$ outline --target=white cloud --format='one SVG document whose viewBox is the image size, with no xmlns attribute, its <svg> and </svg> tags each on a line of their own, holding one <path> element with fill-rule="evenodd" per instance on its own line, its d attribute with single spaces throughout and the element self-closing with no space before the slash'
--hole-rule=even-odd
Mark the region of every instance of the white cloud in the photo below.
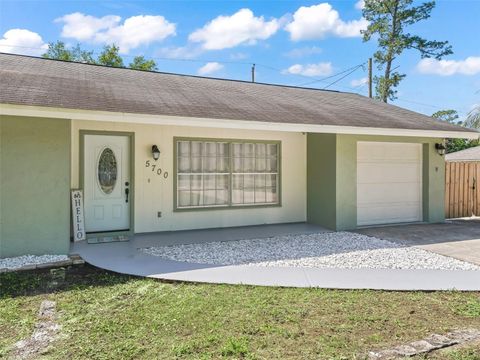
<svg viewBox="0 0 480 360">
<path fill-rule="evenodd" d="M 119 46 L 121 53 L 128 53 L 131 49 L 154 42 L 161 41 L 170 36 L 175 35 L 176 25 L 171 23 L 162 16 L 140 15 L 127 18 L 122 24 L 121 22 L 122 18 L 114 15 L 109 15 L 99 18 L 77 12 L 56 19 L 55 22 L 60 22 L 64 24 L 62 30 L 61 36 L 67 38 L 71 38 L 81 41 L 88 41 L 93 43 L 108 44 L 114 43 Z"/>
<path fill-rule="evenodd" d="M 48 45 L 44 42 L 42 38 L 38 33 L 25 29 L 10 29 L 4 33 L 3 38 L 0 39 L 0 52 L 10 53 L 39 56 L 43 53 L 48 49 Z"/>
<path fill-rule="evenodd" d="M 94 39 L 98 32 L 103 31 L 116 26 L 120 23 L 121 17 L 113 15 L 109 15 L 99 18 L 81 13 L 76 12 L 74 13 L 68 14 L 56 19 L 55 22 L 64 24 L 62 29 L 61 36 L 67 38 L 73 38 L 79 41 L 90 41 Z"/>
<path fill-rule="evenodd" d="M 205 64 L 205 65 L 198 69 L 198 74 L 201 75 L 208 75 L 218 71 L 224 68 L 224 66 L 217 62 L 209 62 Z"/>
<path fill-rule="evenodd" d="M 363 10 L 363 9 L 365 6 L 365 0 L 358 0 L 355 4 L 355 8 L 359 10 Z"/>
<path fill-rule="evenodd" d="M 360 30 L 367 28 L 368 21 L 363 18 L 358 20 L 344 21 L 340 18 L 339 13 L 328 3 L 323 3 L 309 7 L 301 6 L 293 15 L 293 21 L 287 24 L 285 28 L 290 34 L 290 38 L 294 41 L 325 38 L 325 36 L 330 35 L 341 37 L 357 37 L 361 36 Z"/>
<path fill-rule="evenodd" d="M 319 54 L 323 51 L 320 47 L 312 46 L 310 47 L 296 48 L 286 53 L 285 52 L 285 56 L 292 58 L 300 58 L 312 55 Z"/>
<path fill-rule="evenodd" d="M 205 51 L 199 47 L 194 47 L 188 46 L 170 47 L 164 47 L 159 49 L 155 52 L 156 56 L 169 58 L 176 59 L 192 59 L 197 57 Z"/>
<path fill-rule="evenodd" d="M 256 18 L 250 9 L 244 8 L 230 16 L 219 16 L 208 23 L 203 27 L 195 31 L 189 35 L 189 41 L 202 43 L 203 48 L 209 50 L 217 50 L 234 47 L 242 44 L 253 45 L 259 40 L 264 40 L 276 33 L 280 26 L 279 22 L 276 18 L 266 22 L 262 16 Z"/>
<path fill-rule="evenodd" d="M 366 77 L 362 77 L 364 78 L 356 79 L 352 80 L 350 84 L 353 87 L 358 87 L 368 83 L 368 78 Z"/>
<path fill-rule="evenodd" d="M 327 63 L 308 64 L 306 65 L 296 64 L 291 66 L 287 69 L 283 71 L 283 73 L 294 74 L 298 75 L 311 76 L 327 76 L 333 73 L 333 69 L 332 64 L 329 62 Z"/>
<path fill-rule="evenodd" d="M 480 73 L 480 57 L 475 57 L 471 56 L 466 58 L 465 60 L 438 60 L 429 58 L 423 59 L 417 64 L 417 68 L 420 73 L 427 74 L 432 74 L 444 76 L 449 76 L 457 74 L 468 75 L 474 75 Z"/>
<path fill-rule="evenodd" d="M 230 59 L 237 61 L 246 59 L 250 56 L 248 54 L 240 52 L 236 52 L 238 53 L 233 53 L 229 55 Z"/>
</svg>

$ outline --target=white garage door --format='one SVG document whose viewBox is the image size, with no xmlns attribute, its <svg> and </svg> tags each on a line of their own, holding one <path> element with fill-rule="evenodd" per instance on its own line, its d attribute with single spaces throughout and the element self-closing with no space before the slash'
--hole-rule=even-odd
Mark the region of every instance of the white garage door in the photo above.
<svg viewBox="0 0 480 360">
<path fill-rule="evenodd" d="M 358 226 L 365 225 L 383 224 L 422 221 L 422 144 L 396 143 L 370 142 L 358 142 L 357 147 L 357 222 Z"/>
</svg>

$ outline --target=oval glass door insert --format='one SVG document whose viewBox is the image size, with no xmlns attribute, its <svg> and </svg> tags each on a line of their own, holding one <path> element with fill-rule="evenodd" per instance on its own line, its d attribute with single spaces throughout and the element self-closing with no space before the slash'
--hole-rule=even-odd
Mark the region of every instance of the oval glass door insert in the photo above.
<svg viewBox="0 0 480 360">
<path fill-rule="evenodd" d="M 117 162 L 113 151 L 109 148 L 105 148 L 102 152 L 99 158 L 98 163 L 98 182 L 103 193 L 108 194 L 112 193 L 113 190 L 117 181 Z"/>
</svg>

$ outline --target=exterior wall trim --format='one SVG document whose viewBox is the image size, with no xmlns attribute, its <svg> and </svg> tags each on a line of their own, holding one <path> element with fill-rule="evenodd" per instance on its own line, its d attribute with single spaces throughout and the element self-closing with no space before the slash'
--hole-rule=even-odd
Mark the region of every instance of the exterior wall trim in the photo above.
<svg viewBox="0 0 480 360">
<path fill-rule="evenodd" d="M 474 131 L 470 132 L 454 131 L 424 130 L 384 128 L 305 124 L 265 122 L 255 121 L 218 119 L 174 116 L 125 113 L 102 111 L 85 110 L 8 104 L 1 104 L 0 115 L 7 115 L 36 117 L 59 118 L 75 120 L 88 120 L 112 122 L 165 125 L 188 126 L 214 128 L 261 130 L 295 132 L 328 133 L 343 134 L 366 135 L 398 136 L 444 138 L 479 139 L 480 133 Z"/>
</svg>

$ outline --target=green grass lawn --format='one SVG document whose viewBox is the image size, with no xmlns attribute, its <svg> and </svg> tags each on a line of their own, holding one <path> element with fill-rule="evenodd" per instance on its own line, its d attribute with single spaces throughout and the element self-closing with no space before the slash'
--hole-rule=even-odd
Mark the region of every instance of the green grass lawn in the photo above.
<svg viewBox="0 0 480 360">
<path fill-rule="evenodd" d="M 42 357 L 48 359 L 190 359 L 233 358 L 258 359 L 361 359 L 370 350 L 381 349 L 422 338 L 432 333 L 444 333 L 457 328 L 473 327 L 480 328 L 480 293 L 350 291 L 170 283 L 109 273 L 87 266 L 68 268 L 65 279 L 56 285 L 52 284 L 52 276 L 48 270 L 42 271 L 0 274 L 0 357 L 7 356 L 10 345 L 32 333 L 40 303 L 45 299 L 56 301 L 62 328 L 60 337 Z M 480 353 L 472 347 L 445 355 L 447 359 L 480 359 Z"/>
</svg>

